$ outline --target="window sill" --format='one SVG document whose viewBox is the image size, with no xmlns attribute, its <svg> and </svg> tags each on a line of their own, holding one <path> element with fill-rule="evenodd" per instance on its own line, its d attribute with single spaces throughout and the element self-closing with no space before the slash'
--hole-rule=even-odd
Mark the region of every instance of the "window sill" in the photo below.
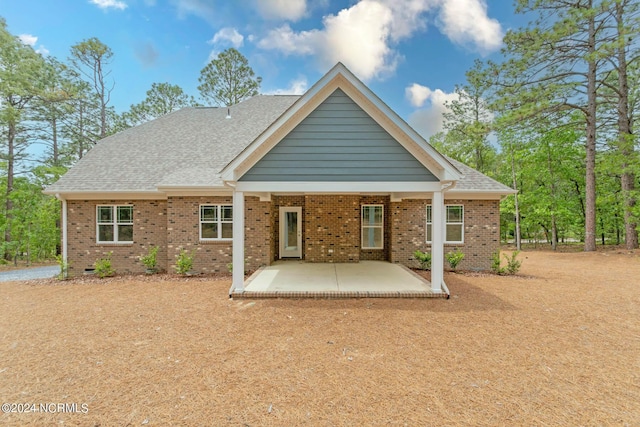
<svg viewBox="0 0 640 427">
<path fill-rule="evenodd" d="M 131 246 L 135 243 L 133 242 L 96 242 L 96 245 L 103 246 Z"/>
<path fill-rule="evenodd" d="M 212 240 L 214 239 L 208 240 L 209 239 L 205 240 L 201 239 L 199 241 L 200 244 L 225 244 L 229 244 L 233 242 L 233 239 L 218 239 Z"/>
</svg>

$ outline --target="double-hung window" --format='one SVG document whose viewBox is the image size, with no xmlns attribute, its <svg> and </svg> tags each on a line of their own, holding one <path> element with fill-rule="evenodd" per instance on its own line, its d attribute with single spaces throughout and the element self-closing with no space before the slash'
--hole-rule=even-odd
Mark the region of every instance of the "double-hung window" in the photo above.
<svg viewBox="0 0 640 427">
<path fill-rule="evenodd" d="M 200 205 L 200 240 L 230 240 L 233 236 L 233 209 L 231 205 Z"/>
<path fill-rule="evenodd" d="M 362 229 L 361 233 L 362 237 L 362 241 L 361 245 L 362 249 L 383 249 L 384 233 L 384 218 L 383 205 L 362 205 L 361 223 Z"/>
<path fill-rule="evenodd" d="M 133 206 L 129 205 L 120 206 L 114 205 L 97 205 L 97 243 L 133 243 Z"/>
<path fill-rule="evenodd" d="M 445 243 L 464 243 L 464 209 L 463 205 L 445 205 L 445 220 L 446 224 L 445 239 Z M 427 204 L 426 211 L 426 239 L 427 243 L 432 243 L 432 206 Z"/>
</svg>

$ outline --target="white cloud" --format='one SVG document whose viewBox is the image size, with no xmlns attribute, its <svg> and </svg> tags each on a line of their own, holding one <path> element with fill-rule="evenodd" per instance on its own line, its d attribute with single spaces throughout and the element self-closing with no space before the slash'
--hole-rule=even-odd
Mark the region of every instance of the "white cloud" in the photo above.
<svg viewBox="0 0 640 427">
<path fill-rule="evenodd" d="M 422 107 L 429 101 L 428 107 L 417 110 L 410 115 L 408 121 L 411 126 L 423 136 L 427 138 L 443 130 L 444 119 L 443 114 L 449 110 L 445 103 L 459 99 L 456 93 L 448 93 L 438 89 L 433 90 L 425 86 L 415 83 L 405 89 L 405 95 L 414 107 Z"/>
<path fill-rule="evenodd" d="M 43 56 L 48 56 L 50 52 L 48 49 L 41 45 L 34 51 L 37 53 Z"/>
<path fill-rule="evenodd" d="M 108 9 L 110 8 L 122 10 L 126 9 L 128 7 L 126 3 L 122 1 L 118 0 L 90 0 L 89 2 L 97 6 L 102 9 Z"/>
<path fill-rule="evenodd" d="M 183 19 L 190 15 L 192 15 L 200 18 L 211 24 L 215 23 L 215 10 L 211 0 L 171 0 L 171 3 L 177 8 L 178 18 Z"/>
<path fill-rule="evenodd" d="M 308 87 L 308 83 L 307 78 L 303 76 L 295 79 L 291 81 L 289 87 L 284 89 L 277 89 L 270 91 L 265 92 L 264 94 L 269 95 L 302 95 L 307 91 Z"/>
<path fill-rule="evenodd" d="M 256 5 L 261 16 L 266 19 L 296 21 L 305 16 L 307 12 L 307 7 L 306 0 L 256 0 Z"/>
<path fill-rule="evenodd" d="M 18 38 L 23 44 L 34 47 L 38 39 L 38 37 L 30 34 L 22 34 L 18 35 Z"/>
<path fill-rule="evenodd" d="M 422 107 L 426 101 L 430 96 L 433 92 L 427 87 L 421 85 L 414 83 L 405 89 L 405 94 L 407 98 L 410 102 L 412 106 L 417 107 Z"/>
<path fill-rule="evenodd" d="M 18 35 L 18 39 L 25 45 L 31 46 L 35 51 L 37 53 L 43 56 L 49 55 L 50 51 L 41 45 L 36 49 L 36 44 L 39 37 L 29 34 L 22 34 Z"/>
<path fill-rule="evenodd" d="M 321 69 L 325 70 L 340 60 L 357 75 L 364 80 L 383 77 L 394 72 L 402 56 L 395 50 L 395 45 L 401 40 L 412 37 L 418 32 L 426 30 L 428 21 L 433 15 L 438 17 L 439 29 L 454 43 L 466 46 L 472 46 L 485 53 L 499 48 L 502 38 L 502 30 L 498 21 L 488 18 L 485 0 L 360 0 L 351 7 L 343 9 L 334 15 L 328 15 L 323 18 L 322 28 L 299 31 L 294 31 L 288 23 L 268 32 L 258 43 L 259 47 L 266 50 L 275 50 L 287 55 L 315 55 Z"/>
<path fill-rule="evenodd" d="M 489 18 L 487 14 L 487 5 L 485 0 L 444 0 L 439 16 L 440 22 L 439 26 L 444 34 L 455 43 L 466 46 L 473 46 L 483 54 L 487 54 L 500 48 L 504 34 L 500 24 L 497 20 Z"/>
<path fill-rule="evenodd" d="M 229 44 L 237 49 L 243 45 L 244 38 L 235 28 L 227 27 L 227 28 L 220 29 L 208 43 L 216 45 L 225 44 Z"/>
<path fill-rule="evenodd" d="M 272 31 L 263 39 L 259 41 L 258 46 L 264 49 L 278 50 L 287 55 L 316 55 L 322 69 L 326 69 L 339 61 L 343 63 L 362 79 L 368 80 L 394 70 L 399 56 L 388 47 L 389 27 L 392 18 L 390 9 L 377 1 L 364 0 L 350 8 L 341 10 L 337 15 L 326 16 L 323 20 L 324 29 L 295 32 L 286 24 Z"/>
</svg>

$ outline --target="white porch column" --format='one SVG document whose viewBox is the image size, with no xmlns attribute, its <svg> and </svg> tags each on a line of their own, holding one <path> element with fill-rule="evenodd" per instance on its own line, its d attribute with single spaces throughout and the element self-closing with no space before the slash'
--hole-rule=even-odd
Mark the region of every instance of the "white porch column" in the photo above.
<svg viewBox="0 0 640 427">
<path fill-rule="evenodd" d="M 432 199 L 432 236 L 431 253 L 432 257 L 431 268 L 431 279 L 432 291 L 439 292 L 443 291 L 442 285 L 444 276 L 444 238 L 445 234 L 444 207 L 444 199 L 442 191 L 434 191 Z"/>
<path fill-rule="evenodd" d="M 233 224 L 232 267 L 232 278 L 233 284 L 232 288 L 238 291 L 244 291 L 244 250 L 245 242 L 244 233 L 245 225 L 244 227 L 245 214 L 244 209 L 244 192 L 234 190 L 233 195 Z"/>
</svg>

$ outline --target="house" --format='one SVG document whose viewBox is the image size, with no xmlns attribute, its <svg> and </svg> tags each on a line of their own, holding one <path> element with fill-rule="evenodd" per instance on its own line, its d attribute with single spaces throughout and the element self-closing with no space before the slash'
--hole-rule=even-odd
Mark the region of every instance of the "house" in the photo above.
<svg viewBox="0 0 640 427">
<path fill-rule="evenodd" d="M 113 265 L 118 272 L 144 272 L 139 259 L 153 245 L 159 246 L 159 268 L 170 270 L 182 248 L 195 251 L 194 269 L 201 272 L 233 271 L 233 288 L 243 290 L 244 273 L 283 258 L 301 259 L 309 263 L 354 263 L 364 260 L 381 260 L 415 267 L 414 251 L 418 249 L 432 252 L 432 288 L 436 293 L 446 289 L 443 279 L 444 253 L 458 246 L 466 255 L 460 268 L 489 269 L 492 253 L 499 247 L 499 200 L 513 190 L 458 162 L 441 155 L 344 66 L 339 63 L 302 96 L 258 95 L 230 108 L 187 108 L 105 138 L 45 192 L 56 195 L 62 202 L 63 257 L 69 261 L 71 275 L 81 274 L 111 250 Z"/>
</svg>

